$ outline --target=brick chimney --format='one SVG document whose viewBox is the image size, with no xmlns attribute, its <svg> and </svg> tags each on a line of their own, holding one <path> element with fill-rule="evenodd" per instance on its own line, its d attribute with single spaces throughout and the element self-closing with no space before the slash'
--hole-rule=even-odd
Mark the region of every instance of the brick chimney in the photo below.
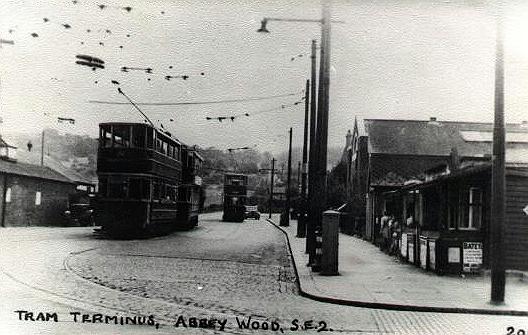
<svg viewBox="0 0 528 335">
<path fill-rule="evenodd" d="M 350 130 L 348 130 L 346 136 L 346 138 L 345 149 L 349 147 L 350 146 L 351 146 L 352 139 L 352 135 Z"/>
</svg>

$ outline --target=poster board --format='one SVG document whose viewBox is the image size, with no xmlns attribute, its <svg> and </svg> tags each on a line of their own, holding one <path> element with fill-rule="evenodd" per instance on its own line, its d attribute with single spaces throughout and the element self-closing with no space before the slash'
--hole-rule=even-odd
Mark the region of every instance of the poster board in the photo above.
<svg viewBox="0 0 528 335">
<path fill-rule="evenodd" d="M 435 269 L 436 271 L 436 241 L 434 240 L 429 240 L 428 247 L 429 245 L 429 268 L 434 271 Z"/>
<path fill-rule="evenodd" d="M 414 241 L 409 240 L 408 243 L 408 259 L 410 263 L 414 263 Z"/>
<path fill-rule="evenodd" d="M 420 264 L 421 268 L 426 269 L 427 269 L 427 250 L 428 252 L 427 243 L 427 238 L 425 237 L 420 237 L 420 249 L 419 247 L 420 255 Z"/>
<path fill-rule="evenodd" d="M 401 233 L 401 242 L 400 253 L 402 257 L 406 259 L 407 257 L 407 234 L 403 233 L 402 235 Z"/>
<path fill-rule="evenodd" d="M 482 242 L 463 242 L 463 254 L 462 252 L 463 260 L 463 272 L 475 272 L 479 271 L 482 265 L 483 251 L 482 246 Z"/>
<path fill-rule="evenodd" d="M 460 263 L 460 248 L 458 247 L 449 247 L 448 250 L 448 263 Z"/>
</svg>

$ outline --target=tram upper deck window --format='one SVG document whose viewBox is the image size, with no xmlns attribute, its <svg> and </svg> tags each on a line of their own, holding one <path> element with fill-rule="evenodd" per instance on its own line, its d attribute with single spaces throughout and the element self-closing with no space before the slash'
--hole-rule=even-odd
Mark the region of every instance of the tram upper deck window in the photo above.
<svg viewBox="0 0 528 335">
<path fill-rule="evenodd" d="M 146 137 L 147 143 L 146 141 L 147 147 L 147 148 L 152 149 L 154 149 L 154 136 L 155 136 L 152 128 L 148 127 L 146 129 Z"/>
<path fill-rule="evenodd" d="M 164 141 L 162 141 L 162 153 L 164 154 L 168 154 L 168 143 Z"/>
<path fill-rule="evenodd" d="M 114 147 L 130 147 L 130 128 L 132 128 L 128 125 L 113 125 L 112 129 L 112 133 L 114 140 Z"/>
<path fill-rule="evenodd" d="M 100 127 L 100 146 L 104 148 L 107 148 L 112 147 L 112 137 L 111 126 L 109 125 L 104 125 Z"/>
<path fill-rule="evenodd" d="M 133 126 L 132 127 L 132 146 L 138 148 L 143 148 L 145 147 L 146 133 L 146 127 L 143 125 L 135 125 Z"/>
<path fill-rule="evenodd" d="M 247 177 L 245 176 L 226 176 L 225 179 L 225 184 L 230 185 L 239 186 L 243 186 L 247 184 Z"/>
<path fill-rule="evenodd" d="M 175 159 L 180 160 L 181 160 L 181 150 L 179 146 L 177 144 L 175 147 L 175 156 L 174 154 Z"/>
</svg>

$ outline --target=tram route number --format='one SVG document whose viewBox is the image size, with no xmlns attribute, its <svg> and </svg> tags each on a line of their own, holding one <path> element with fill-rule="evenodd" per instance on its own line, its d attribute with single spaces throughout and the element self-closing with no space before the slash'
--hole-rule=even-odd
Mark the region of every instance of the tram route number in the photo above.
<svg viewBox="0 0 528 335">
<path fill-rule="evenodd" d="M 516 328 L 512 326 L 506 328 L 507 332 L 506 335 L 527 335 L 528 333 L 528 331 L 525 329 L 520 328 Z"/>
</svg>

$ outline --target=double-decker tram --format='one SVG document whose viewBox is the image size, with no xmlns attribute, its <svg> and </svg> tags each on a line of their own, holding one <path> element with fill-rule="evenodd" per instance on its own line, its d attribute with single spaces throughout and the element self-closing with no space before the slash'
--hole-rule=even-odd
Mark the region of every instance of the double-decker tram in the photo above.
<svg viewBox="0 0 528 335">
<path fill-rule="evenodd" d="M 240 222 L 244 221 L 245 215 L 245 208 L 247 197 L 247 192 L 248 176 L 242 174 L 228 173 L 224 175 L 224 182 L 223 221 L 229 221 Z"/>
<path fill-rule="evenodd" d="M 101 123 L 99 127 L 100 135 L 97 162 L 97 174 L 100 181 L 95 210 L 95 221 L 109 234 L 114 237 L 142 235 L 146 233 L 166 233 L 176 228 L 192 226 L 189 211 L 185 211 L 187 204 L 192 202 L 192 198 L 182 198 L 182 175 L 190 178 L 200 171 L 196 168 L 189 172 L 182 162 L 185 145 L 166 132 L 147 124 L 135 123 Z M 191 219 L 197 224 L 197 213 Z"/>
</svg>

